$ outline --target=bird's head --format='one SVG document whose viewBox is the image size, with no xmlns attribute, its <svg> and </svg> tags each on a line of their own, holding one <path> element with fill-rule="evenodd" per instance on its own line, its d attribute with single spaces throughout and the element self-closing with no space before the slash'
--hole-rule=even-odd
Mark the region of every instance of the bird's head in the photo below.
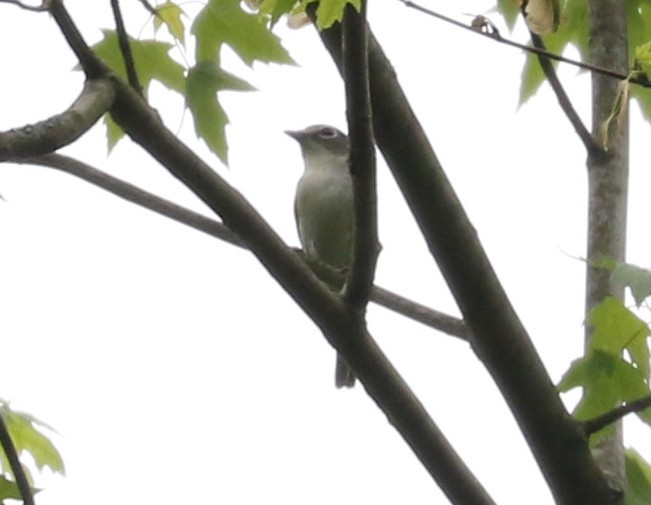
<svg viewBox="0 0 651 505">
<path fill-rule="evenodd" d="M 300 145 L 307 164 L 315 161 L 334 157 L 340 159 L 342 158 L 347 159 L 349 152 L 349 141 L 347 136 L 342 132 L 334 127 L 326 125 L 313 125 L 302 130 L 294 131 L 289 130 L 284 132 L 296 140 Z"/>
</svg>

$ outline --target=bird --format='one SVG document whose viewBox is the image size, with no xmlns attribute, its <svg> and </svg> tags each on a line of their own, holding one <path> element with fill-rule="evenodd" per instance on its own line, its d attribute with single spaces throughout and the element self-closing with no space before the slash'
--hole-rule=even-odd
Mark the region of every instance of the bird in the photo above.
<svg viewBox="0 0 651 505">
<path fill-rule="evenodd" d="M 298 131 L 289 130 L 284 132 L 300 144 L 304 163 L 304 172 L 297 185 L 294 206 L 299 239 L 304 252 L 308 258 L 321 262 L 337 269 L 345 269 L 351 266 L 353 255 L 354 225 L 353 186 L 349 168 L 350 145 L 348 137 L 337 128 L 327 125 L 314 125 Z M 355 377 L 342 355 L 337 354 L 335 374 L 335 384 L 337 388 L 354 387 Z"/>
</svg>

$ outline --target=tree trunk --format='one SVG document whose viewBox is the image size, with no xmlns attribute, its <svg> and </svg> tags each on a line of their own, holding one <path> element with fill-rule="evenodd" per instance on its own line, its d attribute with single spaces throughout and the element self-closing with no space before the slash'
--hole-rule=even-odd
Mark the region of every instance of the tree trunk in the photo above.
<svg viewBox="0 0 651 505">
<path fill-rule="evenodd" d="M 589 193 L 587 259 L 592 260 L 607 258 L 620 262 L 625 261 L 627 209 L 629 133 L 628 128 L 628 115 L 624 114 L 622 123 L 611 126 L 607 150 L 588 159 L 588 175 Z M 626 74 L 628 70 L 628 53 L 626 7 L 625 2 L 614 0 L 591 0 L 589 4 L 590 42 L 591 63 Z M 616 427 L 614 435 L 603 439 L 593 454 L 614 488 L 623 489 L 625 484 L 625 466 L 621 424 Z M 592 132 L 598 138 L 601 125 L 611 113 L 616 99 L 618 80 L 593 72 L 592 77 Z M 586 315 L 607 296 L 623 297 L 623 288 L 611 284 L 609 271 L 588 265 L 586 284 Z M 592 328 L 586 327 L 586 343 Z"/>
</svg>

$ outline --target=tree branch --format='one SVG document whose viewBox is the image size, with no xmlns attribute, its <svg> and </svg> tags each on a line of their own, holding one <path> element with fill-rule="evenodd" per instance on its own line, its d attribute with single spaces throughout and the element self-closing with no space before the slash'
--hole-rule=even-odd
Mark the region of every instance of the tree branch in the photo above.
<svg viewBox="0 0 651 505">
<path fill-rule="evenodd" d="M 589 156 L 593 156 L 603 151 L 583 122 L 574 108 L 562 85 L 552 64 L 549 58 L 541 54 L 537 54 L 538 60 L 545 76 L 555 94 L 562 109 L 575 130 L 587 151 Z M 546 51 L 542 38 L 533 32 L 530 32 L 532 43 L 537 48 Z"/>
<path fill-rule="evenodd" d="M 353 183 L 354 205 L 354 252 L 350 275 L 344 291 L 344 299 L 357 309 L 363 311 L 370 296 L 378 256 L 380 248 L 377 231 L 377 205 L 375 151 L 372 127 L 372 117 L 368 79 L 368 58 L 366 28 L 366 1 L 362 0 L 359 14 L 351 3 L 346 6 L 343 22 L 343 54 L 348 127 L 351 144 L 350 169 Z"/>
<path fill-rule="evenodd" d="M 62 155 L 53 153 L 33 158 L 16 159 L 17 163 L 30 164 L 57 169 L 80 178 L 125 200 L 164 216 L 233 245 L 246 249 L 245 244 L 230 230 L 220 222 L 178 205 L 122 180 L 105 173 L 78 160 Z M 374 286 L 371 293 L 371 300 L 377 304 L 431 328 L 464 340 L 468 339 L 469 331 L 461 319 L 427 307 L 378 286 Z M 342 275 L 333 268 L 320 264 L 316 274 L 341 283 Z M 297 249 L 297 253 L 302 255 L 302 251 Z"/>
<path fill-rule="evenodd" d="M 140 2 L 147 11 L 152 15 L 158 17 L 160 17 L 160 15 L 156 9 L 146 0 L 139 0 Z"/>
<path fill-rule="evenodd" d="M 465 500 L 457 503 L 489 504 L 493 503 L 440 432 L 419 401 L 373 340 L 361 323 L 357 313 L 351 310 L 316 278 L 306 264 L 291 251 L 243 197 L 163 126 L 158 117 L 129 87 L 122 85 L 117 88 L 117 97 L 112 113 L 115 120 L 130 136 L 189 188 L 222 218 L 223 222 L 241 238 L 270 273 L 319 327 L 328 341 L 342 354 L 355 374 L 435 479 L 447 476 L 458 488 Z"/>
<path fill-rule="evenodd" d="M 138 77 L 134 60 L 130 45 L 128 34 L 126 30 L 123 18 L 119 4 L 119 0 L 111 0 L 111 8 L 113 13 L 120 50 L 122 55 L 129 84 L 143 97 L 143 89 Z"/>
<path fill-rule="evenodd" d="M 0 161 L 15 160 L 25 157 L 31 157 L 52 152 L 73 142 L 92 127 L 95 123 L 110 107 L 114 98 L 113 85 L 108 79 L 94 79 L 86 81 L 81 94 L 66 111 L 38 123 L 0 133 Z"/>
<path fill-rule="evenodd" d="M 613 497 L 607 483 L 594 463 L 581 430 L 565 409 L 525 329 L 515 313 L 494 272 L 473 228 L 398 83 L 394 72 L 376 40 L 369 34 L 369 57 L 371 93 L 376 141 L 413 213 L 433 256 L 438 263 L 472 333 L 471 343 L 475 352 L 491 374 L 503 394 L 523 432 L 558 504 L 573 505 L 580 503 L 611 505 Z M 341 37 L 340 26 L 321 32 L 322 38 L 337 64 L 341 65 Z"/>
<path fill-rule="evenodd" d="M 292 252 L 246 200 L 163 125 L 157 113 L 147 105 L 137 93 L 118 78 L 114 78 L 116 99 L 111 110 L 112 116 L 130 137 L 147 151 L 221 217 L 225 225 L 240 237 L 269 272 L 321 329 L 323 334 L 338 351 L 345 349 L 344 357 L 368 392 L 413 450 L 433 477 L 446 476 L 445 480 L 455 486 L 458 492 L 459 503 L 478 505 L 493 505 L 491 500 L 438 429 L 420 402 L 384 355 L 360 322 L 359 316 L 321 283 L 304 262 Z M 63 30 L 73 30 L 65 36 L 70 40 L 83 40 L 59 1 L 59 12 L 55 18 Z M 102 68 L 101 62 L 88 62 L 96 68 Z"/>
<path fill-rule="evenodd" d="M 33 6 L 25 4 L 18 0 L 0 0 L 0 3 L 7 3 L 15 5 L 25 10 L 36 12 L 44 12 L 48 10 L 49 6 L 49 0 L 43 0 L 41 5 L 37 6 Z"/>
<path fill-rule="evenodd" d="M 24 505 L 34 505 L 34 499 L 30 484 L 26 474 L 20 462 L 17 451 L 9 433 L 8 429 L 4 420 L 4 416 L 0 412 L 0 445 L 9 463 L 12 472 L 16 481 L 17 486 L 23 500 Z"/>
<path fill-rule="evenodd" d="M 236 235 L 220 222 L 185 208 L 142 189 L 134 185 L 105 173 L 78 160 L 62 155 L 53 153 L 37 157 L 18 160 L 18 162 L 52 168 L 62 171 L 80 178 L 125 200 L 198 230 L 236 246 L 245 247 L 243 242 Z"/>
<path fill-rule="evenodd" d="M 63 0 L 49 0 L 49 11 L 63 34 L 69 46 L 74 52 L 88 79 L 92 79 L 102 77 L 112 74 L 105 63 L 96 56 L 84 40 L 76 26 L 63 4 Z"/>
<path fill-rule="evenodd" d="M 651 407 L 651 395 L 629 402 L 606 413 L 591 419 L 581 422 L 585 433 L 589 436 L 618 421 L 630 413 L 637 413 Z"/>
<path fill-rule="evenodd" d="M 469 329 L 462 319 L 437 311 L 396 294 L 377 286 L 374 286 L 371 293 L 371 301 L 388 309 L 452 336 L 458 337 L 463 340 L 471 340 L 471 334 Z"/>
<path fill-rule="evenodd" d="M 502 37 L 494 26 L 490 24 L 491 29 L 487 30 L 483 30 L 474 22 L 469 25 L 465 24 L 417 4 L 409 0 L 399 0 L 406 6 L 461 28 L 472 31 L 477 34 L 487 37 L 497 42 L 517 48 L 527 52 L 539 55 L 599 74 L 621 80 L 626 80 L 644 87 L 651 87 L 651 80 L 645 76 L 632 76 L 625 72 L 575 60 L 538 48 L 519 43 Z M 477 16 L 477 19 L 487 20 L 482 16 Z"/>
</svg>

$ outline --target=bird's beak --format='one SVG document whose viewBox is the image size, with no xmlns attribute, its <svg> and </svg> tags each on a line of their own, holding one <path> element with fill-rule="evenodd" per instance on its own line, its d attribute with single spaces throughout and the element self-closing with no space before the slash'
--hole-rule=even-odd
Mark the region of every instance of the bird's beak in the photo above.
<svg viewBox="0 0 651 505">
<path fill-rule="evenodd" d="M 296 140 L 300 142 L 301 140 L 304 136 L 304 132 L 300 131 L 286 130 L 284 133 Z"/>
</svg>

